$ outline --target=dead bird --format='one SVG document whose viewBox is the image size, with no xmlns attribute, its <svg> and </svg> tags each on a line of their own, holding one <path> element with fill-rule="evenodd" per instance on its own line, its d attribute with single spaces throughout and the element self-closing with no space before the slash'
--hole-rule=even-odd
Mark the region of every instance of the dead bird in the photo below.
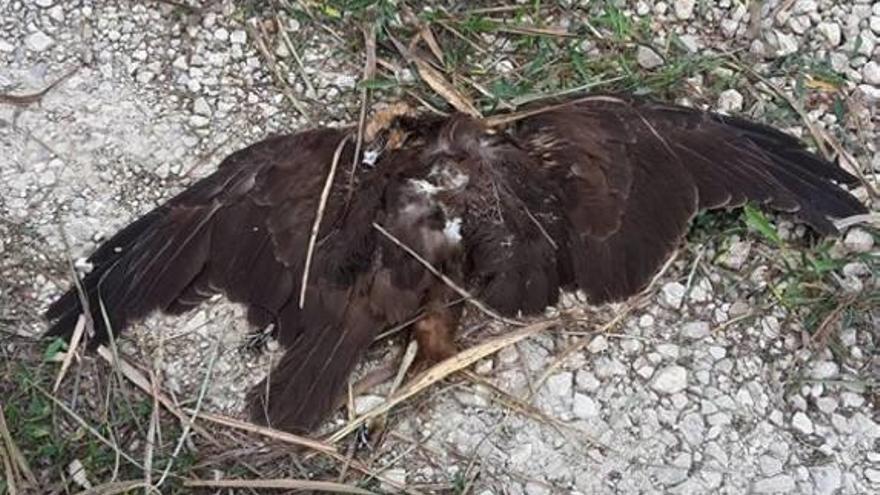
<svg viewBox="0 0 880 495">
<path fill-rule="evenodd" d="M 538 102 L 515 114 L 478 119 L 459 114 L 446 118 L 418 116 L 401 109 L 379 117 L 367 128 L 364 158 L 354 159 L 357 128 L 322 128 L 267 139 L 224 158 L 216 171 L 119 231 L 87 259 L 93 269 L 80 281 L 94 324 L 93 347 L 156 309 L 175 314 L 186 312 L 217 292 L 248 307 L 248 321 L 259 329 L 269 325 L 286 352 L 267 378 L 250 392 L 251 413 L 256 420 L 294 433 L 312 431 L 332 411 L 351 371 L 381 330 L 421 315 L 410 327 L 423 362 L 436 362 L 457 352 L 453 341 L 462 306 L 451 304 L 462 295 L 436 275 L 439 271 L 500 315 L 537 314 L 558 301 L 560 291 L 581 289 L 593 304 L 623 299 L 640 291 L 679 244 L 700 210 L 739 207 L 748 202 L 789 213 L 822 234 L 838 233 L 831 219 L 865 213 L 866 207 L 835 183 L 854 184 L 857 178 L 807 150 L 801 141 L 773 128 L 748 120 L 625 96 L 594 94 Z M 84 306 L 73 287 L 48 307 L 49 335 L 69 337 Z"/>
</svg>

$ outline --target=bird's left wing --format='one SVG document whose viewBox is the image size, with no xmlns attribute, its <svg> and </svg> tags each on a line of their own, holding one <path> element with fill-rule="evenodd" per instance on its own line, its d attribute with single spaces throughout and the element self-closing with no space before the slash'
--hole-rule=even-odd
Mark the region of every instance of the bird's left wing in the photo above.
<svg viewBox="0 0 880 495">
<path fill-rule="evenodd" d="M 866 207 L 834 182 L 851 184 L 857 180 L 837 166 L 808 151 L 802 142 L 771 127 L 737 118 L 675 106 L 655 104 L 632 99 L 597 94 L 555 104 L 544 102 L 539 109 L 507 126 L 505 132 L 529 157 L 530 167 L 517 169 L 517 178 L 507 175 L 516 195 L 533 198 L 526 202 L 537 220 L 544 222 L 544 230 L 554 241 L 556 278 L 562 286 L 573 284 L 583 289 L 594 303 L 628 297 L 644 287 L 681 240 L 694 216 L 702 209 L 742 206 L 748 200 L 772 209 L 790 212 L 823 234 L 837 232 L 831 220 L 864 212 Z M 551 284 L 545 284 L 550 292 L 558 289 Z"/>
</svg>

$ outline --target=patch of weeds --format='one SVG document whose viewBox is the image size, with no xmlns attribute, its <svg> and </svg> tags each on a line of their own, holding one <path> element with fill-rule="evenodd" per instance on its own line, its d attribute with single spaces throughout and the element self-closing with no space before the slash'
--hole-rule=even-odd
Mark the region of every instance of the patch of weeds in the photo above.
<svg viewBox="0 0 880 495">
<path fill-rule="evenodd" d="M 702 244 L 714 239 L 723 238 L 736 234 L 741 234 L 745 232 L 746 228 L 741 220 L 742 213 L 737 210 L 715 210 L 701 212 L 695 218 L 687 234 L 687 243 Z"/>
<path fill-rule="evenodd" d="M 866 254 L 853 254 L 835 255 L 833 251 L 836 239 L 824 238 L 816 242 L 787 242 L 782 239 L 776 227 L 762 211 L 749 205 L 743 211 L 743 222 L 750 231 L 754 232 L 764 241 L 773 246 L 776 253 L 767 260 L 778 273 L 769 286 L 770 291 L 778 303 L 800 318 L 804 328 L 810 334 L 824 333 L 833 341 L 836 337 L 827 334 L 829 325 L 838 319 L 845 322 L 870 324 L 867 319 L 870 308 L 876 308 L 880 297 L 880 291 L 869 287 L 859 292 L 847 292 L 841 287 L 842 269 L 852 262 L 863 262 L 873 278 L 880 276 L 880 258 Z"/>
<path fill-rule="evenodd" d="M 29 345 L 29 359 L 19 359 L 3 362 L 0 375 L 9 388 L 3 402 L 3 412 L 13 440 L 43 487 L 67 478 L 66 469 L 75 459 L 81 463 L 89 480 L 96 484 L 111 479 L 140 479 L 144 477 L 142 464 L 146 436 L 141 426 L 148 424 L 152 411 L 152 399 L 139 394 L 127 399 L 119 396 L 126 391 L 113 390 L 108 398 L 102 390 L 95 375 L 110 376 L 109 370 L 92 362 L 75 363 L 58 393 L 50 396 L 59 366 L 47 361 L 67 347 L 57 340 L 41 345 Z M 161 423 L 162 441 L 155 444 L 153 464 L 155 481 L 167 464 L 181 432 L 179 421 L 169 416 Z M 161 489 L 163 493 L 181 493 L 182 488 L 178 486 L 179 476 L 190 471 L 195 462 L 195 453 L 185 449 L 174 462 L 171 475 Z M 57 402 L 63 403 L 91 428 L 118 447 L 107 445 L 60 407 Z M 138 461 L 136 465 L 117 452 L 122 452 Z M 71 484 L 66 489 L 75 492 L 81 488 Z M 106 410 L 100 403 L 107 397 Z M 76 366 L 86 366 L 87 369 L 77 370 Z M 74 378 L 78 372 L 82 378 Z"/>
</svg>

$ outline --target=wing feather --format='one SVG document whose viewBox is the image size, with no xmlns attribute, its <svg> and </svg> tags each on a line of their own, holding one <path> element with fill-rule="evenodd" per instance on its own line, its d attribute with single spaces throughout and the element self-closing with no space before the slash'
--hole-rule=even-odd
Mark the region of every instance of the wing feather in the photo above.
<svg viewBox="0 0 880 495">
<path fill-rule="evenodd" d="M 680 242 L 695 214 L 704 209 L 741 206 L 749 200 L 773 209 L 791 212 L 823 235 L 837 232 L 830 219 L 866 212 L 865 207 L 833 181 L 850 184 L 857 180 L 835 165 L 807 151 L 802 141 L 770 127 L 738 118 L 628 98 L 603 96 L 577 98 L 514 122 L 506 133 L 535 160 L 531 179 L 540 181 L 549 193 L 561 197 L 558 209 L 560 224 L 550 229 L 560 247 L 557 264 L 562 282 L 571 279 L 596 302 L 620 299 L 635 293 L 645 285 Z"/>
<path fill-rule="evenodd" d="M 224 292 L 231 300 L 250 305 L 253 322 L 264 324 L 282 314 L 299 317 L 298 311 L 283 311 L 300 280 L 306 235 L 317 205 L 316 177 L 324 177 L 336 147 L 346 130 L 317 130 L 268 139 L 231 155 L 222 162 L 217 171 L 140 218 L 105 242 L 88 260 L 95 267 L 83 280 L 98 335 L 93 344 L 104 342 L 107 330 L 99 309 L 101 303 L 106 308 L 113 331 L 121 331 L 129 322 L 143 317 L 154 310 L 181 312 L 217 292 Z M 82 308 L 76 292 L 71 289 L 50 306 L 46 314 L 53 322 L 49 335 L 69 335 Z M 341 206 L 336 206 L 326 213 L 332 222 L 341 213 Z M 300 328 L 298 323 L 286 321 L 285 328 Z"/>
</svg>

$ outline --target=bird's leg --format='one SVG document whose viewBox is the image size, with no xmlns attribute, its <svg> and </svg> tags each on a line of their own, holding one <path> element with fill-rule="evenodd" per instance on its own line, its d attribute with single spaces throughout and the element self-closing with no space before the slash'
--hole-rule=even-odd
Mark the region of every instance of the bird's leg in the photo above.
<svg viewBox="0 0 880 495">
<path fill-rule="evenodd" d="M 458 353 L 454 341 L 454 336 L 457 329 L 460 311 L 457 311 L 443 303 L 431 303 L 424 317 L 413 324 L 413 336 L 418 344 L 417 369 L 446 359 Z"/>
</svg>

